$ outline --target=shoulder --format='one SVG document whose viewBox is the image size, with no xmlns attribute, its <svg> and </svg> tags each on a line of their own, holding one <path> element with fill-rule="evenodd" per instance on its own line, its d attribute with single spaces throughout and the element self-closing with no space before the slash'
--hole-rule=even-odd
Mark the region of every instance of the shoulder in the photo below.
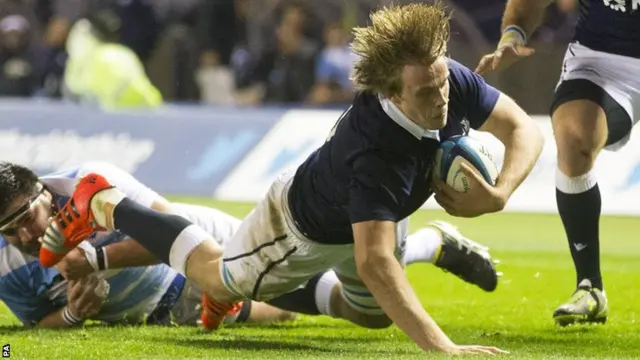
<svg viewBox="0 0 640 360">
<path fill-rule="evenodd" d="M 360 114 L 360 113 L 369 115 L 378 116 L 384 114 L 380 103 L 378 95 L 367 91 L 359 91 L 354 97 L 350 111 L 351 114 Z"/>
<path fill-rule="evenodd" d="M 447 63 L 448 63 L 449 73 L 450 74 L 449 81 L 452 89 L 458 89 L 462 91 L 466 90 L 469 86 L 477 82 L 481 77 L 473 71 L 467 67 L 452 59 L 449 59 Z"/>
</svg>

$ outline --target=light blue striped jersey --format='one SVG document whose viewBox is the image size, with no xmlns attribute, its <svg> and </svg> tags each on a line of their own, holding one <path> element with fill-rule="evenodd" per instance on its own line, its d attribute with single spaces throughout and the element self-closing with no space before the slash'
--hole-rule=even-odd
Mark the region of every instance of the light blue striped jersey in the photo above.
<svg viewBox="0 0 640 360">
<path fill-rule="evenodd" d="M 66 305 L 67 290 L 66 281 L 55 268 L 42 268 L 37 259 L 30 255 L 24 254 L 0 237 L 0 298 L 25 325 L 37 323 L 46 315 Z M 154 265 L 156 266 L 136 267 L 106 271 L 101 273 L 110 285 L 110 293 L 100 312 L 91 319 L 109 322 L 137 322 L 154 311 L 174 280 L 182 276 L 166 265 Z M 88 163 L 78 167 L 41 177 L 41 180 L 54 195 L 54 201 L 60 205 L 65 203 L 75 187 L 76 180 L 90 172 L 98 173 L 104 176 L 130 198 L 146 206 L 150 206 L 159 195 L 139 182 L 129 174 L 109 164 L 101 163 Z M 98 233 L 92 240 L 94 245 L 103 245 L 124 239 L 123 235 L 117 232 Z"/>
</svg>

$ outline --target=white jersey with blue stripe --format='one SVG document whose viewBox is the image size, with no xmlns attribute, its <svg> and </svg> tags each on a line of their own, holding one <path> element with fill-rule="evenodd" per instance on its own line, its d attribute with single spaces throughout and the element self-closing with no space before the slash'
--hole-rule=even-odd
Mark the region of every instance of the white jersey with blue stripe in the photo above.
<svg viewBox="0 0 640 360">
<path fill-rule="evenodd" d="M 67 287 L 64 279 L 55 268 L 42 268 L 37 259 L 20 251 L 0 237 L 0 298 L 22 322 L 28 325 L 39 321 L 48 314 L 60 308 L 66 304 Z M 136 322 L 154 311 L 172 283 L 180 275 L 165 264 L 156 266 L 136 267 L 106 271 L 99 274 L 109 282 L 111 290 L 108 297 L 99 314 L 92 319 L 108 322 L 116 322 L 123 321 L 126 315 L 127 321 Z M 41 177 L 41 182 L 54 194 L 54 201 L 63 206 L 74 190 L 77 180 L 88 173 L 93 172 L 101 174 L 133 200 L 150 207 L 159 195 L 139 182 L 129 174 L 112 165 L 103 163 L 89 163 L 81 166 Z M 101 245 L 124 239 L 123 235 L 116 232 L 105 232 L 97 235 L 92 243 Z"/>
<path fill-rule="evenodd" d="M 66 282 L 56 269 L 41 267 L 37 258 L 23 253 L 0 237 L 0 298 L 19 319 L 26 325 L 37 322 L 45 316 L 66 304 Z"/>
<path fill-rule="evenodd" d="M 25 325 L 35 324 L 50 313 L 67 304 L 67 282 L 55 268 L 41 268 L 38 259 L 23 253 L 0 237 L 0 298 Z M 121 322 L 137 323 L 156 310 L 171 283 L 180 275 L 165 264 L 143 267 L 133 267 L 116 270 L 110 270 L 97 274 L 110 284 L 110 291 L 101 311 L 91 319 L 110 323 Z"/>
</svg>

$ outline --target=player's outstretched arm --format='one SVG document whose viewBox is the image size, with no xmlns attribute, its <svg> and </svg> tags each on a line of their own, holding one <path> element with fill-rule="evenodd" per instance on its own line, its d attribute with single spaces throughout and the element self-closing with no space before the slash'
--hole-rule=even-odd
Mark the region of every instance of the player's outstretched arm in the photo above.
<svg viewBox="0 0 640 360">
<path fill-rule="evenodd" d="M 81 243 L 78 248 L 74 249 L 67 254 L 55 267 L 66 280 L 76 280 L 94 272 L 112 269 L 119 269 L 129 267 L 155 265 L 161 263 L 158 259 L 135 240 L 128 238 L 119 242 L 109 244 L 95 248 L 87 242 Z"/>
<path fill-rule="evenodd" d="M 37 325 L 40 328 L 46 328 L 50 329 L 57 328 L 73 327 L 74 326 L 80 325 L 85 321 L 80 319 L 79 319 L 77 323 L 74 323 L 70 321 L 65 321 L 65 312 L 69 311 L 67 307 L 63 307 L 63 308 L 55 311 L 49 314 L 42 319 Z"/>
<path fill-rule="evenodd" d="M 390 319 L 423 349 L 429 351 L 438 351 L 455 354 L 472 353 L 498 353 L 503 351 L 493 347 L 471 346 L 459 346 L 453 343 L 423 308 L 406 277 L 401 266 L 394 256 L 395 242 L 395 223 L 391 221 L 372 220 L 353 224 L 355 247 L 355 260 L 359 276 Z"/>
<path fill-rule="evenodd" d="M 479 130 L 491 133 L 505 145 L 505 154 L 502 169 L 497 179 L 496 188 L 503 192 L 505 204 L 511 195 L 530 173 L 541 153 L 544 143 L 544 136 L 533 119 L 511 99 L 504 94 L 500 94 L 497 102 L 489 117 Z"/>
<path fill-rule="evenodd" d="M 533 49 L 526 46 L 527 40 L 543 22 L 546 7 L 551 3 L 551 0 L 508 0 L 506 5 L 501 28 L 502 36 L 500 41 L 496 49 L 493 53 L 485 55 L 478 64 L 476 71 L 480 74 L 501 70 L 511 65 L 523 57 L 529 56 L 534 53 Z"/>
<path fill-rule="evenodd" d="M 549 0 L 508 0 L 505 9 L 502 22 L 501 30 L 503 31 L 509 26 L 514 25 L 519 27 L 525 31 L 525 36 L 530 37 L 541 24 L 542 24 L 546 7 L 553 1 Z"/>
</svg>

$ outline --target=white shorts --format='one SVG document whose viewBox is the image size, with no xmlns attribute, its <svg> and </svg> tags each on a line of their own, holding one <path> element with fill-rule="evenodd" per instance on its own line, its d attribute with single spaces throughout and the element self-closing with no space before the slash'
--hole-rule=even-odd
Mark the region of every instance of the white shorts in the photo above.
<svg viewBox="0 0 640 360">
<path fill-rule="evenodd" d="M 301 234 L 293 224 L 290 214 L 287 199 L 287 194 L 294 172 L 286 172 L 274 181 L 265 197 L 244 220 L 234 237 L 226 246 L 223 273 L 223 280 L 228 289 L 237 295 L 260 301 L 266 301 L 294 290 L 317 274 L 333 269 L 340 278 L 353 281 L 343 282 L 343 295 L 349 300 L 351 305 L 364 312 L 377 313 L 381 311 L 372 296 L 359 279 L 354 259 L 354 244 L 335 245 L 323 244 L 309 240 Z M 408 219 L 398 223 L 396 231 L 396 256 L 400 263 L 408 229 Z"/>
<path fill-rule="evenodd" d="M 621 106 L 631 119 L 631 126 L 635 125 L 640 119 L 640 59 L 592 50 L 578 43 L 571 43 L 568 47 L 564 58 L 561 76 L 556 89 L 565 81 L 579 79 L 587 80 L 599 86 Z M 629 141 L 630 132 L 620 140 L 606 147 L 610 150 L 616 150 L 624 146 Z"/>
</svg>

